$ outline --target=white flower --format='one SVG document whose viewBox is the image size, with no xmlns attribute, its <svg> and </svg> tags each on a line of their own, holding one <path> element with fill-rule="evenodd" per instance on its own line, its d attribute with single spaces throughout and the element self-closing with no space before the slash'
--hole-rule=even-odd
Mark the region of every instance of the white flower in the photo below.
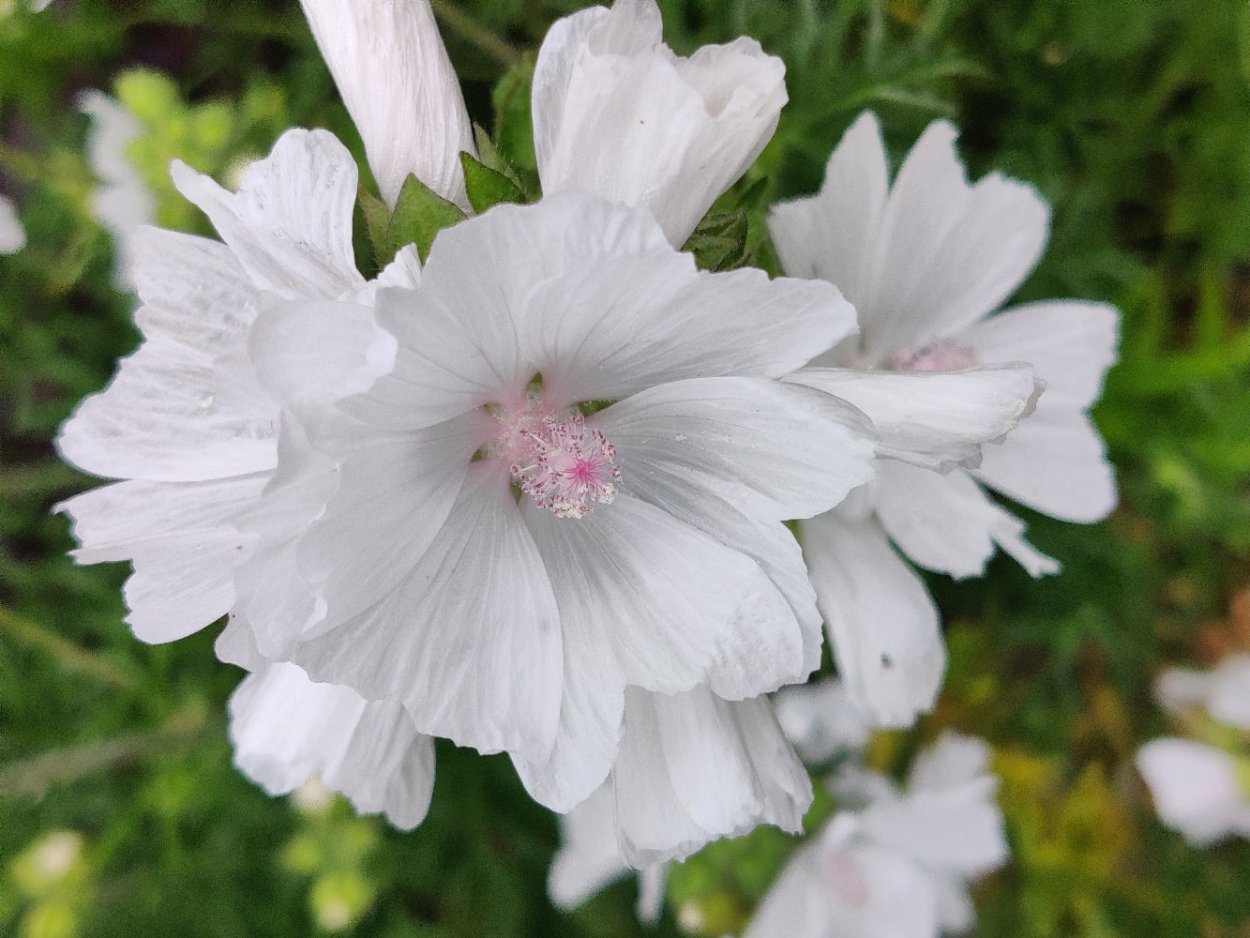
<svg viewBox="0 0 1250 938">
<path fill-rule="evenodd" d="M 230 735 L 238 768 L 273 795 L 289 794 L 314 777 L 329 789 L 346 795 L 359 813 L 384 813 L 394 826 L 409 830 L 420 824 L 428 810 L 434 779 L 434 747 L 431 738 L 418 734 L 405 710 L 397 700 L 366 701 L 348 687 L 314 683 L 295 665 L 278 662 L 248 676 L 229 699 Z"/>
<path fill-rule="evenodd" d="M 867 744 L 871 734 L 871 723 L 838 680 L 824 679 L 780 689 L 772 698 L 776 717 L 785 734 L 805 761 L 815 764 L 827 762 L 838 754 L 860 749 Z"/>
<path fill-rule="evenodd" d="M 0 196 L 0 254 L 13 254 L 23 249 L 26 243 L 26 235 L 13 203 L 7 198 Z"/>
<path fill-rule="evenodd" d="M 411 173 L 437 194 L 468 209 L 460 152 L 475 153 L 472 130 L 456 74 L 442 42 L 429 0 L 300 0 L 316 39 L 344 102 L 363 139 L 369 162 L 384 198 L 393 206 L 405 179 Z"/>
<path fill-rule="evenodd" d="M 1193 846 L 1205 846 L 1233 834 L 1250 837 L 1250 794 L 1245 781 L 1247 769 L 1230 754 L 1214 746 L 1179 738 L 1162 738 L 1151 741 L 1140 748 L 1136 758 L 1138 768 L 1150 789 L 1159 818 L 1168 826 L 1180 832 Z"/>
<path fill-rule="evenodd" d="M 617 755 L 628 686 L 671 696 L 703 686 L 726 700 L 752 697 L 806 676 L 819 661 L 819 620 L 797 546 L 781 521 L 816 513 L 867 479 L 872 447 L 862 416 L 831 397 L 776 381 L 842 336 L 852 314 L 829 285 L 769 279 L 758 271 L 701 275 L 690 257 L 675 252 L 649 215 L 571 192 L 528 207 L 502 206 L 440 233 L 416 289 L 378 292 L 379 335 L 345 341 L 341 324 L 372 315 L 349 304 L 299 302 L 267 308 L 252 335 L 251 353 L 265 384 L 302 418 L 302 431 L 333 469 L 324 506 L 304 513 L 308 530 L 273 545 L 243 572 L 235 627 L 251 629 L 264 656 L 300 664 L 314 680 L 351 686 L 370 700 L 400 694 L 420 731 L 485 751 L 508 750 L 534 797 L 565 811 L 602 785 Z M 302 400 L 382 346 L 393 356 L 389 373 L 331 413 L 303 411 Z M 288 479 L 293 491 L 317 490 L 328 477 L 311 459 Z M 273 525 L 258 511 L 256 531 Z"/>
<path fill-rule="evenodd" d="M 117 253 L 117 281 L 126 289 L 133 289 L 133 270 L 140 249 L 136 241 L 140 227 L 155 223 L 155 199 L 138 170 L 127 156 L 127 148 L 142 132 L 142 126 L 136 117 L 119 102 L 98 90 L 87 90 L 79 96 L 79 109 L 92 119 L 87 141 L 87 156 L 90 168 L 101 185 L 91 195 L 91 213 L 113 237 Z"/>
<path fill-rule="evenodd" d="M 844 773 L 832 783 L 839 804 L 863 803 L 858 810 L 841 810 L 815 838 L 797 852 L 763 901 L 746 935 L 750 938 L 823 938 L 832 934 L 861 938 L 934 938 L 941 932 L 963 932 L 976 921 L 966 883 L 1003 865 L 1008 855 L 1001 814 L 992 798 L 998 781 L 988 773 L 988 748 L 979 740 L 947 732 L 914 762 L 906 793 L 898 793 L 887 779 L 863 770 Z"/>
<path fill-rule="evenodd" d="M 1173 713 L 1192 707 L 1201 707 L 1222 723 L 1243 730 L 1250 730 L 1250 653 L 1228 655 L 1210 672 L 1171 668 L 1161 674 L 1155 686 L 1155 695 L 1160 704 Z"/>
<path fill-rule="evenodd" d="M 227 243 L 146 228 L 135 234 L 135 282 L 142 304 L 135 317 L 145 342 L 123 362 L 108 389 L 85 400 L 62 429 L 57 445 L 66 459 L 88 472 L 122 481 L 68 500 L 61 507 L 74 518 L 80 563 L 131 560 L 136 569 L 126 586 L 129 621 L 139 638 L 159 643 L 187 636 L 228 612 L 235 598 L 234 577 L 251 544 L 233 520 L 256 503 L 277 466 L 280 407 L 259 385 L 247 353 L 248 335 L 264 297 L 310 298 L 367 297 L 373 289 L 353 267 L 350 218 L 356 191 L 356 168 L 348 152 L 327 132 L 291 131 L 279 141 L 270 157 L 248 169 L 238 194 L 228 193 L 182 166 L 174 168 L 178 184 L 216 223 Z M 412 252 L 403 252 L 380 282 L 411 283 Z M 359 389 L 323 373 L 322 397 Z M 361 324 L 343 320 L 344 331 Z"/>
<path fill-rule="evenodd" d="M 1193 718 L 1195 733 L 1211 743 L 1175 738 L 1156 739 L 1141 747 L 1136 758 L 1138 768 L 1150 788 L 1160 819 L 1196 846 L 1204 846 L 1234 833 L 1250 838 L 1250 763 L 1224 743 L 1240 739 L 1250 728 L 1250 654 L 1229 655 L 1209 672 L 1172 668 L 1163 672 L 1156 683 L 1155 696 L 1165 709 L 1180 716 Z M 1208 715 L 1223 726 L 1210 723 Z"/>
<path fill-rule="evenodd" d="M 656 0 L 617 0 L 611 9 L 592 7 L 554 23 L 540 49 L 533 82 L 533 123 L 540 180 L 546 194 L 575 189 L 591 192 L 611 201 L 650 209 L 675 247 L 683 244 L 716 199 L 745 172 L 771 138 L 786 98 L 782 60 L 764 54 L 757 42 L 743 37 L 728 45 L 703 47 L 689 58 L 679 58 L 662 41 L 662 22 Z"/>
<path fill-rule="evenodd" d="M 1059 568 L 1023 540 L 1023 523 L 987 498 L 981 482 L 1037 510 L 1071 521 L 1095 521 L 1115 506 L 1115 484 L 1096 431 L 1085 412 L 1099 394 L 1103 374 L 1115 358 L 1118 314 L 1108 305 L 1075 301 L 1038 302 L 989 316 L 1034 267 L 1047 239 L 1049 210 L 1031 188 L 994 174 L 970 186 L 954 147 L 955 129 L 945 121 L 932 124 L 907 157 L 892 187 L 875 116 L 866 113 L 849 130 L 829 161 L 824 187 L 817 196 L 776 206 L 769 223 L 784 269 L 790 274 L 836 283 L 858 310 L 862 332 L 822 359 L 806 383 L 844 396 L 872 416 L 886 442 L 904 430 L 912 406 L 959 412 L 958 397 L 936 381 L 953 381 L 972 368 L 1027 361 L 1046 388 L 1033 413 L 1002 442 L 960 467 L 908 465 L 886 447 L 870 490 L 842 510 L 803 525 L 805 547 L 840 668 L 852 693 L 883 723 L 904 726 L 932 704 L 945 662 L 935 609 L 922 583 L 889 543 L 919 565 L 958 577 L 977 575 L 998 546 L 1012 554 L 1036 576 Z M 930 396 L 847 393 L 848 372 L 869 372 L 895 380 L 920 374 L 935 379 Z"/>
</svg>

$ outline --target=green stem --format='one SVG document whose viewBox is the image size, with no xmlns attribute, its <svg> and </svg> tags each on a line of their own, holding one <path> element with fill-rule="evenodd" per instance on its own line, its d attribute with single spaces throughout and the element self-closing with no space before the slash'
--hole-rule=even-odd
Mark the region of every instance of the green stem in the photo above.
<svg viewBox="0 0 1250 938">
<path fill-rule="evenodd" d="M 479 23 L 447 0 L 433 0 L 433 8 L 436 15 L 446 27 L 509 69 L 521 61 L 521 53 L 503 38 Z"/>
<path fill-rule="evenodd" d="M 55 659 L 66 670 L 92 677 L 101 682 L 125 690 L 135 690 L 139 685 L 138 680 L 105 659 L 84 650 L 72 642 L 21 616 L 4 607 L 0 607 L 0 634 L 6 634 L 27 645 L 45 652 Z"/>
</svg>

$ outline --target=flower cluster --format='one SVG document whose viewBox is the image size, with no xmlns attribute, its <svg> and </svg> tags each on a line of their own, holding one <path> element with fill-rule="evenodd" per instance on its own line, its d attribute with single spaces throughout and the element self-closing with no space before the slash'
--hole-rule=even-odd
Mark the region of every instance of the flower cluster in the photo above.
<svg viewBox="0 0 1250 938">
<path fill-rule="evenodd" d="M 144 227 L 127 235 L 125 274 L 137 291 L 143 344 L 64 426 L 58 443 L 67 461 L 116 482 L 66 501 L 84 562 L 130 560 L 129 624 L 147 642 L 175 641 L 227 616 L 217 654 L 250 672 L 229 703 L 238 766 L 275 794 L 314 778 L 406 829 L 425 818 L 434 781 L 434 738 L 509 756 L 530 795 L 555 811 L 589 815 L 596 859 L 556 868 L 552 888 L 568 902 L 627 864 L 651 869 L 766 822 L 796 833 L 813 796 L 809 776 L 767 695 L 816 672 L 827 632 L 843 683 L 825 702 L 830 714 L 856 706 L 870 725 L 907 726 L 934 704 L 946 662 L 934 603 L 904 557 L 932 571 L 974 576 L 1000 546 L 1036 575 L 1058 568 L 1024 541 L 1022 523 L 987 496 L 986 487 L 1058 518 L 1096 521 L 1115 504 L 1112 475 L 1087 412 L 1115 355 L 1117 312 L 1099 304 L 1057 300 L 995 312 L 1037 263 L 1048 233 L 1048 208 L 1030 187 L 996 176 L 969 184 L 945 121 L 927 129 L 891 184 L 876 118 L 861 116 L 834 153 L 820 194 L 774 207 L 768 224 L 787 278 L 752 269 L 703 271 L 682 247 L 716 200 L 740 178 L 770 140 L 786 100 L 783 64 L 747 38 L 680 57 L 664 45 L 656 0 L 619 0 L 557 21 L 538 52 L 531 105 L 541 199 L 482 207 L 467 177 L 479 147 L 428 0 L 301 0 L 315 36 L 358 129 L 384 204 L 397 207 L 414 180 L 456 218 L 428 246 L 406 245 L 370 280 L 358 269 L 351 234 L 360 176 L 349 150 L 325 130 L 290 130 L 229 189 L 177 162 L 173 182 L 212 222 L 220 241 Z M 785 873 L 776 893 L 835 892 L 800 934 L 843 920 L 872 935 L 872 916 L 898 914 L 897 889 L 928 897 L 907 913 L 954 929 L 971 921 L 963 883 L 1005 857 L 982 746 L 951 736 L 917 764 L 906 795 L 874 776 L 834 777 L 841 812 Z M 804 741 L 784 700 L 781 717 L 808 760 L 829 758 L 841 730 Z M 758 922 L 795 922 L 792 898 L 766 901 Z M 957 857 L 931 852 L 932 825 L 965 840 Z"/>
</svg>

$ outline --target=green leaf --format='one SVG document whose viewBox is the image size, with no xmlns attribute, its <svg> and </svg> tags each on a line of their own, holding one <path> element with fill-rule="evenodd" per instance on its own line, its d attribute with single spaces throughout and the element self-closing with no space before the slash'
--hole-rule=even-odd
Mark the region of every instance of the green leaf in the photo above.
<svg viewBox="0 0 1250 938">
<path fill-rule="evenodd" d="M 465 175 L 466 189 L 469 201 L 475 211 L 481 213 L 493 206 L 502 203 L 516 203 L 525 201 L 524 193 L 518 184 L 503 174 L 492 169 L 480 162 L 467 152 L 462 152 L 460 156 Z"/>
<path fill-rule="evenodd" d="M 390 249 L 389 230 L 391 215 L 390 210 L 382 200 L 370 192 L 363 185 L 359 187 L 358 200 L 365 224 L 367 234 L 374 251 L 375 259 L 380 269 L 386 265 L 394 255 L 394 251 Z"/>
<path fill-rule="evenodd" d="M 702 270 L 717 271 L 731 270 L 745 265 L 749 259 L 747 244 L 749 232 L 749 221 L 746 211 L 740 210 L 712 213 L 705 217 L 682 249 L 695 255 L 697 266 Z"/>
<path fill-rule="evenodd" d="M 466 215 L 459 207 L 435 193 L 414 176 L 410 174 L 403 184 L 387 229 L 387 251 L 378 257 L 379 268 L 385 267 L 400 249 L 409 244 L 415 244 L 422 264 L 427 259 L 430 248 L 438 232 L 464 219 Z"/>
</svg>

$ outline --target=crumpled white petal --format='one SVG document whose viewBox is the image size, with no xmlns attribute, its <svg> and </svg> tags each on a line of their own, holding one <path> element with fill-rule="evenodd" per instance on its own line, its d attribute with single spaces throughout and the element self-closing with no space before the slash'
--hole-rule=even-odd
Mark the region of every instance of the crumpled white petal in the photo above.
<svg viewBox="0 0 1250 938">
<path fill-rule="evenodd" d="M 26 243 L 26 234 L 18 216 L 13 202 L 4 196 L 0 196 L 0 254 L 13 254 L 23 249 Z"/>
<path fill-rule="evenodd" d="M 804 550 L 838 668 L 850 699 L 881 726 L 910 727 L 918 714 L 932 709 L 946 666 L 946 652 L 940 633 L 937 609 L 919 577 L 894 550 L 876 521 L 845 518 L 837 510 L 802 523 Z"/>
<path fill-rule="evenodd" d="M 117 280 L 128 288 L 133 285 L 133 269 L 141 249 L 133 239 L 140 227 L 154 223 L 156 212 L 155 198 L 139 171 L 127 156 L 126 149 L 143 131 L 142 123 L 118 101 L 100 91 L 92 89 L 81 93 L 78 101 L 79 109 L 92 119 L 86 145 L 88 162 L 100 185 L 91 195 L 91 213 L 112 235 L 117 252 Z"/>
<path fill-rule="evenodd" d="M 877 467 L 877 513 L 885 530 L 906 556 L 921 566 L 959 578 L 980 575 L 996 547 L 1002 547 L 1034 576 L 1058 572 L 1058 563 L 1034 550 L 1023 538 L 1024 524 L 994 503 L 964 470 L 955 470 L 942 475 L 891 460 L 882 460 Z"/>
<path fill-rule="evenodd" d="M 346 795 L 360 814 L 384 813 L 393 825 L 407 831 L 418 826 L 427 814 L 432 792 L 435 766 L 433 740 L 418 733 L 396 700 L 367 701 L 349 687 L 312 683 L 298 667 L 280 662 L 250 675 L 241 683 L 229 700 L 230 734 L 238 767 L 273 796 L 288 793 L 315 776 L 328 788 Z"/>
<path fill-rule="evenodd" d="M 1168 669 L 1159 676 L 1155 688 L 1155 696 L 1165 708 L 1174 711 L 1193 706 L 1203 707 L 1216 719 L 1225 724 L 1245 730 L 1250 730 L 1250 654 L 1231 654 L 1222 659 L 1216 667 L 1207 672 L 1175 668 Z"/>
<path fill-rule="evenodd" d="M 946 372 L 867 372 L 850 369 L 804 368 L 786 379 L 844 399 L 868 415 L 880 437 L 877 454 L 938 471 L 946 471 L 957 465 L 974 466 L 981 462 L 982 444 L 999 442 L 1033 406 L 1036 395 L 1032 367 L 1019 363 Z"/>
<path fill-rule="evenodd" d="M 344 102 L 363 139 L 369 163 L 386 201 L 393 206 L 405 179 L 410 173 L 439 195 L 468 209 L 460 152 L 476 153 L 471 126 L 457 77 L 441 38 L 429 0 L 300 0 L 306 16 Z"/>
<path fill-rule="evenodd" d="M 620 204 L 650 208 L 675 247 L 682 246 L 713 202 L 743 174 L 771 138 L 786 98 L 782 60 L 764 54 L 757 42 L 743 37 L 728 45 L 704 47 L 689 59 L 677 57 L 662 41 L 660 12 L 654 0 L 618 0 L 610 10 L 595 6 L 554 23 L 540 50 L 533 83 L 533 116 L 539 173 L 545 194 L 579 188 Z"/>
<path fill-rule="evenodd" d="M 783 736 L 766 698 L 730 703 L 701 688 L 674 696 L 651 694 L 632 687 L 627 692 L 624 731 L 619 757 L 611 775 L 616 798 L 618 836 L 624 856 L 635 868 L 688 857 L 716 838 L 742 835 L 764 822 L 796 834 L 812 798 L 810 779 Z"/>
<path fill-rule="evenodd" d="M 332 299 L 350 296 L 365 288 L 365 281 L 356 269 L 352 241 L 352 218 L 357 195 L 358 171 L 349 151 L 328 131 L 294 129 L 282 134 L 268 157 L 248 167 L 235 194 L 176 160 L 170 171 L 177 189 L 204 212 L 256 286 L 289 298 L 323 297 Z"/>
<path fill-rule="evenodd" d="M 1118 311 L 1108 305 L 1073 301 L 1054 301 L 1024 305 L 987 319 L 960 334 L 958 342 L 974 350 L 981 362 L 1016 360 L 1031 362 L 1046 388 L 1035 411 L 1000 446 L 987 448 L 977 475 L 982 481 L 1023 504 L 1061 519 L 1079 522 L 1099 521 L 1113 509 L 1117 500 L 1115 478 L 1100 437 L 1085 411 L 1100 395 L 1104 373 L 1117 357 Z"/>
<path fill-rule="evenodd" d="M 1140 748 L 1136 757 L 1138 769 L 1150 788 L 1159 817 L 1168 826 L 1180 832 L 1195 846 L 1206 846 L 1230 834 L 1250 837 L 1250 798 L 1240 782 L 1240 774 L 1232 757 L 1219 749 L 1186 739 L 1164 738 L 1153 740 Z"/>
</svg>

